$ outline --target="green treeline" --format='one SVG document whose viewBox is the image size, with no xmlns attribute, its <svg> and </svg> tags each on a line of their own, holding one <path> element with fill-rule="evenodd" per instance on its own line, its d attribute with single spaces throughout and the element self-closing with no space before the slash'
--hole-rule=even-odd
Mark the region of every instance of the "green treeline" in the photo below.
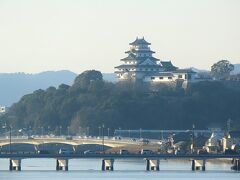
<svg viewBox="0 0 240 180">
<path fill-rule="evenodd" d="M 40 131 L 41 127 L 47 128 L 51 131 L 56 132 L 60 126 L 63 132 L 66 132 L 68 126 L 72 134 L 78 132 L 80 127 L 84 129 L 88 127 L 90 134 L 97 134 L 99 126 L 103 124 L 108 128 L 115 129 L 119 128 L 126 129 L 191 129 L 193 122 L 197 129 L 212 127 L 220 127 L 225 128 L 228 118 L 232 120 L 234 128 L 240 128 L 240 89 L 235 86 L 232 86 L 221 81 L 207 82 L 201 82 L 192 85 L 185 90 L 168 87 L 163 87 L 156 91 L 150 91 L 148 87 L 139 83 L 134 84 L 128 83 L 112 83 L 103 81 L 102 74 L 98 71 L 93 70 L 86 71 L 78 76 L 72 86 L 61 84 L 58 88 L 50 87 L 45 90 L 37 90 L 30 94 L 23 96 L 20 101 L 14 104 L 6 115 L 0 117 L 1 123 L 6 123 L 10 125 L 14 128 L 25 128 L 29 127 L 36 131 Z"/>
</svg>

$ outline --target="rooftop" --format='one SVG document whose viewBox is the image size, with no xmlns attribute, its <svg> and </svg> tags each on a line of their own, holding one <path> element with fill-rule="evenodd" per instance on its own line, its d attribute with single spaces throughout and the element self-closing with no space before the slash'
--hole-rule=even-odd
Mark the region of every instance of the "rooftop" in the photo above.
<svg viewBox="0 0 240 180">
<path fill-rule="evenodd" d="M 127 65 L 124 64 L 122 65 L 114 67 L 117 68 L 157 68 L 155 67 L 160 68 L 162 67 L 157 64 L 155 65 L 137 65 L 131 64 L 133 65 L 129 64 L 130 65 L 126 64 Z"/>
<path fill-rule="evenodd" d="M 173 71 L 177 70 L 177 67 L 174 66 L 171 61 L 161 61 L 161 63 L 163 67 L 166 71 Z"/>
<path fill-rule="evenodd" d="M 170 72 L 155 72 L 157 73 L 152 73 L 149 75 L 154 76 L 164 76 L 173 77 L 173 74 Z"/>
<path fill-rule="evenodd" d="M 146 57 L 148 56 L 144 57 L 135 57 L 135 55 L 131 56 L 133 55 L 126 57 L 120 60 L 122 61 L 135 60 L 140 62 L 141 61 L 142 62 L 148 59 L 152 60 L 153 61 L 158 61 L 160 60 L 154 57 Z"/>
<path fill-rule="evenodd" d="M 139 39 L 137 36 L 136 40 L 129 44 L 132 45 L 141 45 L 139 44 L 151 45 L 151 43 L 147 42 L 144 38 L 144 37 Z"/>
<path fill-rule="evenodd" d="M 178 69 L 172 72 L 176 73 L 197 73 L 191 69 Z"/>
<path fill-rule="evenodd" d="M 149 49 L 150 50 L 144 50 L 146 49 L 142 50 L 144 49 L 135 50 L 137 49 L 133 49 L 125 52 L 126 53 L 155 53 L 155 52 Z"/>
</svg>

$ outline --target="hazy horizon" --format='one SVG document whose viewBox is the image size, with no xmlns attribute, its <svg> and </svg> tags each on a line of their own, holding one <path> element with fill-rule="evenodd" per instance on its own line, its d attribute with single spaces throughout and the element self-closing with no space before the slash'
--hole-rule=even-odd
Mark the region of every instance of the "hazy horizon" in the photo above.
<svg viewBox="0 0 240 180">
<path fill-rule="evenodd" d="M 0 73 L 24 72 L 29 73 L 35 73 L 47 71 L 69 70 L 76 73 L 80 73 L 85 70 L 94 69 L 107 73 L 113 73 L 114 67 L 120 64 L 120 60 L 126 56 L 124 52 L 129 49 L 129 43 L 135 40 L 136 37 L 143 37 L 152 44 L 150 48 L 157 53 L 153 55 L 162 60 L 171 60 L 173 64 L 181 68 L 192 67 L 209 70 L 211 65 L 221 59 L 228 59 L 232 64 L 240 63 L 240 53 L 239 49 L 240 35 L 240 1 L 236 0 L 198 0 L 133 0 L 129 1 L 125 0 L 120 1 L 104 0 L 84 0 L 80 1 L 74 0 L 38 0 L 34 1 L 26 0 L 19 1 L 15 0 L 0 0 L 0 47 L 1 51 L 0 56 Z"/>
</svg>

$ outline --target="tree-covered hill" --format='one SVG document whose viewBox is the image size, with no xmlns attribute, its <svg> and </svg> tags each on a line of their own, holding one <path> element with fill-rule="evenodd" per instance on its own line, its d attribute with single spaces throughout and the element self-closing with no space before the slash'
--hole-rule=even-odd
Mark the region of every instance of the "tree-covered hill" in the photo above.
<svg viewBox="0 0 240 180">
<path fill-rule="evenodd" d="M 20 98 L 24 95 L 32 92 L 37 89 L 45 89 L 51 86 L 57 87 L 62 83 L 69 85 L 73 85 L 72 84 L 77 75 L 76 73 L 70 71 L 64 70 L 60 70 L 62 71 L 47 71 L 35 74 L 19 73 L 0 73 L 0 83 L 1 87 L 0 94 L 0 106 L 10 106 L 14 103 L 20 100 Z M 116 81 L 115 76 L 113 73 L 103 73 L 103 79 L 107 81 L 112 82 Z"/>
<path fill-rule="evenodd" d="M 1 117 L 0 122 L 9 124 L 16 128 L 25 128 L 30 127 L 35 131 L 40 132 L 41 128 L 47 128 L 51 131 L 58 131 L 61 126 L 62 132 L 66 132 L 69 126 L 72 133 L 78 132 L 80 127 L 83 129 L 89 128 L 90 133 L 98 134 L 98 127 L 103 124 L 108 128 L 137 129 L 141 128 L 148 129 L 189 129 L 194 122 L 196 128 L 206 128 L 210 126 L 225 127 L 227 119 L 231 118 L 235 129 L 240 127 L 240 90 L 226 85 L 221 82 L 203 82 L 191 85 L 187 90 L 163 87 L 157 92 L 151 92 L 148 88 L 140 84 L 132 84 L 112 83 L 104 81 L 100 72 L 92 70 L 93 71 L 87 71 L 77 76 L 72 86 L 61 84 L 58 88 L 50 87 L 45 90 L 37 90 L 30 94 L 23 96 L 19 102 L 14 104 L 10 109 L 9 113 Z"/>
</svg>

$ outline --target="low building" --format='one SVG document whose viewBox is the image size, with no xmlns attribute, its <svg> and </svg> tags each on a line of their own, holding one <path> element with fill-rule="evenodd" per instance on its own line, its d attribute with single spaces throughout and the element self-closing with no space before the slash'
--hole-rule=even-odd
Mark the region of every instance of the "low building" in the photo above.
<svg viewBox="0 0 240 180">
<path fill-rule="evenodd" d="M 222 148 L 224 152 L 226 149 L 230 149 L 235 145 L 240 145 L 240 131 L 230 131 L 226 137 L 222 138 Z"/>
</svg>

